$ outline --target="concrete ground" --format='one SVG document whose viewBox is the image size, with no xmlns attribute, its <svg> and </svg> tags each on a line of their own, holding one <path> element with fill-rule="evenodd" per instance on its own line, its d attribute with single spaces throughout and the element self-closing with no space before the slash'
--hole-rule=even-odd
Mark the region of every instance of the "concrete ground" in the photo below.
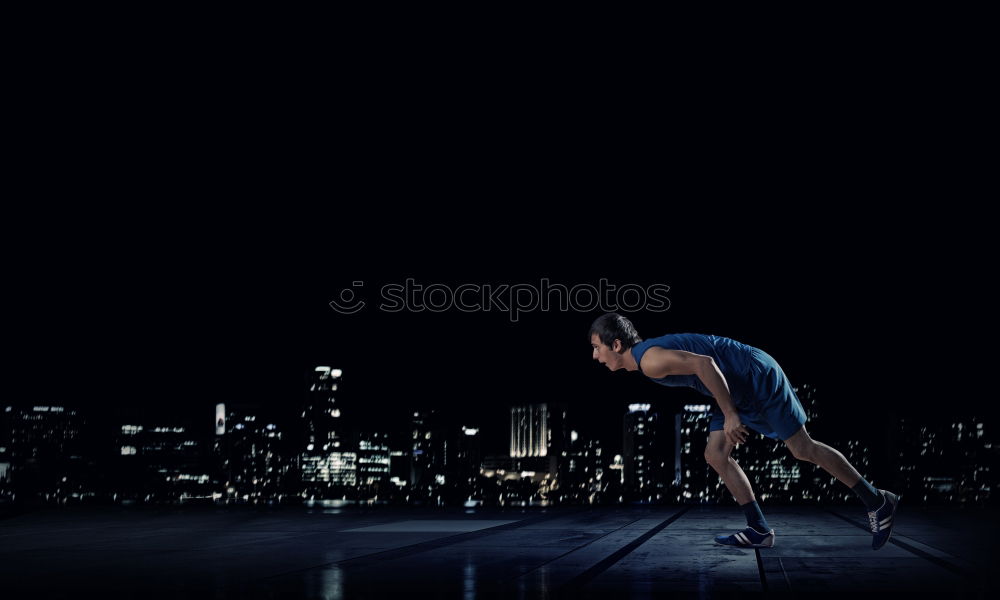
<svg viewBox="0 0 1000 600">
<path fill-rule="evenodd" d="M 79 508 L 41 511 L 0 519 L 0 598 L 278 598 L 357 599 L 393 597 L 473 599 L 480 598 L 825 597 L 854 600 L 859 596 L 978 598 L 997 595 L 997 554 L 993 549 L 1000 517 L 996 511 L 910 508 L 902 504 L 890 544 L 873 553 L 862 507 L 764 507 L 777 534 L 775 548 L 756 551 L 715 545 L 712 537 L 744 527 L 738 507 L 565 507 L 529 510 L 368 508 L 312 509 Z"/>
</svg>

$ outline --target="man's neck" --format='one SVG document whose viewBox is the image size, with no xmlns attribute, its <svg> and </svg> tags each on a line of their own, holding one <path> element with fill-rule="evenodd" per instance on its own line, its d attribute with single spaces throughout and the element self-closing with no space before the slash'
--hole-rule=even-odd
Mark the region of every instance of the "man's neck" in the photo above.
<svg viewBox="0 0 1000 600">
<path fill-rule="evenodd" d="M 638 366 L 632 353 L 631 348 L 630 348 L 623 353 L 624 364 L 626 371 L 634 371 L 638 370 Z"/>
</svg>

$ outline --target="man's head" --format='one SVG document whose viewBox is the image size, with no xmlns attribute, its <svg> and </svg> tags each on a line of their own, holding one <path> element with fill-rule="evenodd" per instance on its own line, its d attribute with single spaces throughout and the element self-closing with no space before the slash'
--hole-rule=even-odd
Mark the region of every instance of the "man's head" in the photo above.
<svg viewBox="0 0 1000 600">
<path fill-rule="evenodd" d="M 642 341 L 632 323 L 626 318 L 616 313 L 607 313 L 595 320 L 590 329 L 591 344 L 593 348 L 593 357 L 613 371 L 624 367 L 624 354 L 637 343 Z"/>
</svg>

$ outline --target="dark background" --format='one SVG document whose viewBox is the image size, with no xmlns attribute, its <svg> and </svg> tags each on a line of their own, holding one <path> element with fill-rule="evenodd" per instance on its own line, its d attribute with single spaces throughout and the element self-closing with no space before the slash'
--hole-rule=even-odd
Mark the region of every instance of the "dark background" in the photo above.
<svg viewBox="0 0 1000 600">
<path fill-rule="evenodd" d="M 561 284 L 668 285 L 669 311 L 628 313 L 644 338 L 671 332 L 713 333 L 763 348 L 780 362 L 793 384 L 815 384 L 826 426 L 850 427 L 862 438 L 879 439 L 890 415 L 994 411 L 977 381 L 975 304 L 982 298 L 981 254 L 944 236 L 947 223 L 902 226 L 894 214 L 798 212 L 760 205 L 754 218 L 724 227 L 716 216 L 689 217 L 667 211 L 651 214 L 626 202 L 621 208 L 575 208 L 576 220 L 530 221 L 517 213 L 509 223 L 483 219 L 456 204 L 422 220 L 389 205 L 381 216 L 350 214 L 334 204 L 281 221 L 264 211 L 249 219 L 237 212 L 208 220 L 193 212 L 103 226 L 88 212 L 85 227 L 66 218 L 13 256 L 10 324 L 15 353 L 8 365 L 11 398 L 25 403 L 59 403 L 79 406 L 100 419 L 138 415 L 211 415 L 216 402 L 255 402 L 292 416 L 303 396 L 305 376 L 318 363 L 344 369 L 342 399 L 361 423 L 401 422 L 413 408 L 441 407 L 457 422 L 483 427 L 487 452 L 505 449 L 505 409 L 512 403 L 564 400 L 595 434 L 620 437 L 622 413 L 630 402 L 654 402 L 667 408 L 707 400 L 693 391 L 657 386 L 637 373 L 611 372 L 592 360 L 587 327 L 601 312 L 523 312 L 516 323 L 505 312 L 383 312 L 378 309 L 380 286 L 412 278 L 419 284 L 539 284 L 541 277 Z M 367 307 L 354 315 L 337 314 L 327 304 L 355 281 L 363 281 Z"/>
<path fill-rule="evenodd" d="M 888 67 L 869 51 L 847 60 L 844 46 L 790 57 L 779 69 L 761 69 L 723 59 L 706 69 L 696 60 L 671 60 L 667 77 L 608 59 L 544 66 L 544 75 L 498 74 L 460 58 L 434 73 L 415 55 L 393 52 L 340 63 L 311 68 L 301 55 L 277 61 L 268 49 L 218 68 L 199 51 L 176 70 L 174 49 L 152 61 L 110 45 L 92 65 L 86 52 L 39 55 L 45 68 L 22 65 L 29 82 L 19 96 L 25 128 L 9 165 L 23 183 L 0 223 L 8 356 L 2 367 L 6 395 L 12 402 L 78 405 L 93 414 L 210 414 L 216 402 L 250 401 L 293 411 L 302 396 L 304 374 L 319 362 L 344 369 L 344 395 L 366 418 L 433 404 L 476 418 L 516 402 L 559 399 L 593 415 L 597 425 L 619 429 L 618 418 L 603 420 L 632 401 L 656 398 L 681 405 L 693 396 L 650 383 L 635 373 L 609 373 L 590 359 L 587 326 L 599 313 L 530 313 L 514 324 L 503 313 L 383 314 L 337 315 L 326 303 L 357 279 L 373 294 L 383 283 L 536 283 L 542 276 L 561 283 L 665 284 L 671 286 L 669 312 L 630 314 L 643 337 L 686 331 L 721 334 L 765 349 L 781 363 L 792 382 L 817 385 L 824 415 L 878 436 L 882 416 L 892 412 L 993 411 L 990 319 L 994 234 L 981 179 L 993 170 L 983 144 L 982 76 L 967 59 L 944 60 L 934 45 Z"/>
</svg>

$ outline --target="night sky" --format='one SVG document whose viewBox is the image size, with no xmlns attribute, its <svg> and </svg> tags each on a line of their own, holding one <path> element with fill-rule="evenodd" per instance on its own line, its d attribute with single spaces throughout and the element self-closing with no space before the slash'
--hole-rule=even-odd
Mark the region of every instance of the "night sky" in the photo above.
<svg viewBox="0 0 1000 600">
<path fill-rule="evenodd" d="M 381 286 L 413 279 L 419 284 L 538 284 L 542 278 L 560 284 L 668 285 L 669 311 L 625 311 L 644 338 L 675 332 L 713 333 L 761 347 L 777 359 L 793 383 L 817 385 L 825 419 L 875 435 L 889 412 L 922 412 L 946 402 L 950 410 L 981 412 L 988 409 L 962 381 L 953 350 L 969 328 L 970 299 L 981 282 L 962 267 L 960 248 L 944 250 L 919 236 L 893 234 L 884 221 L 819 235 L 809 220 L 681 236 L 661 234 L 655 224 L 610 221 L 600 226 L 462 228 L 443 223 L 406 229 L 383 227 L 379 221 L 341 222 L 333 211 L 318 228 L 305 214 L 301 223 L 218 222 L 204 228 L 179 220 L 174 227 L 65 231 L 62 245 L 35 244 L 11 269 L 18 283 L 11 326 L 19 352 L 8 365 L 13 398 L 23 402 L 75 404 L 96 415 L 211 413 L 215 402 L 254 402 L 288 413 L 301 401 L 305 374 L 318 363 L 344 369 L 342 396 L 366 420 L 403 416 L 412 408 L 438 406 L 458 420 L 483 426 L 515 402 L 565 401 L 597 432 L 620 432 L 620 415 L 631 402 L 655 401 L 668 408 L 703 399 L 691 390 L 658 386 L 637 373 L 611 372 L 592 360 L 587 328 L 602 310 L 523 312 L 515 323 L 503 312 L 386 312 L 378 309 Z M 355 281 L 365 282 L 359 293 L 369 304 L 355 315 L 336 314 L 327 304 Z M 487 432 L 487 445 L 503 447 L 502 431 Z"/>
</svg>

